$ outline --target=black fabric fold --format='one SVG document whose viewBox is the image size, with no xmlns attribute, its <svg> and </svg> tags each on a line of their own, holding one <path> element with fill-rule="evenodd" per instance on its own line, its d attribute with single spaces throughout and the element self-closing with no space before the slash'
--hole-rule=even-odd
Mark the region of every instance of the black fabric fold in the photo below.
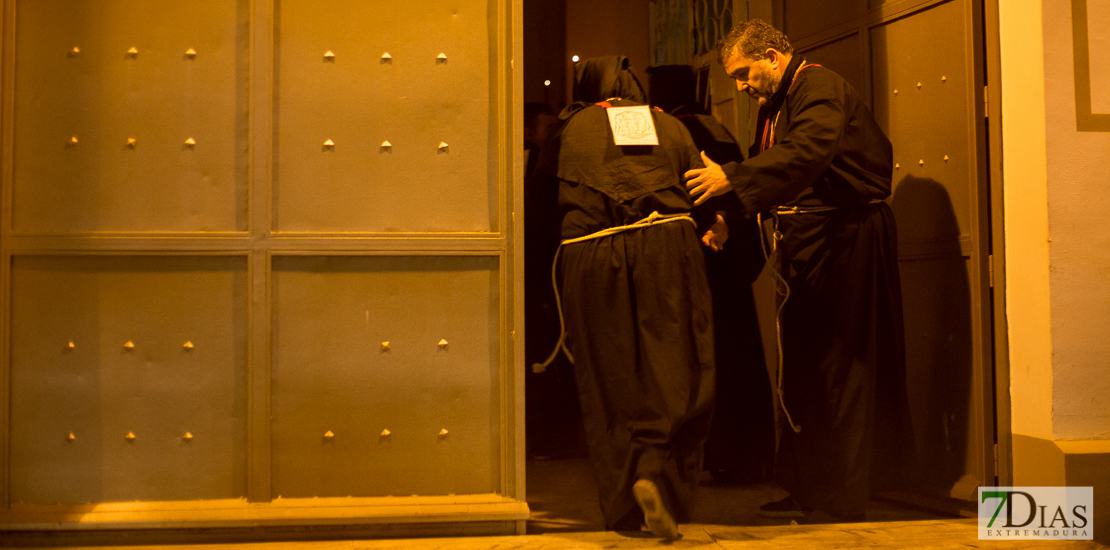
<svg viewBox="0 0 1110 550">
<path fill-rule="evenodd" d="M 691 151 L 680 146 L 690 138 L 676 134 L 687 132 L 683 126 L 667 114 L 651 111 L 657 132 L 660 136 L 660 146 L 619 146 L 615 144 L 606 109 L 602 107 L 590 105 L 577 110 L 559 131 L 559 144 L 552 154 L 541 160 L 539 169 L 553 175 L 562 180 L 588 186 L 619 202 L 624 202 L 677 184 L 676 174 L 682 175 L 680 169 L 691 162 Z M 638 104 L 628 100 L 612 101 L 613 106 L 632 106 Z M 693 159 L 698 159 L 694 150 Z"/>
</svg>

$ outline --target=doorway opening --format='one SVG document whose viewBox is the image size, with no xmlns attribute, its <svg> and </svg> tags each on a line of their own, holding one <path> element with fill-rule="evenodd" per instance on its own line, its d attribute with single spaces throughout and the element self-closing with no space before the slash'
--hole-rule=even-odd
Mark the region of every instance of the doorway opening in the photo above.
<svg viewBox="0 0 1110 550">
<path fill-rule="evenodd" d="M 533 514 L 528 524 L 529 533 L 604 530 L 604 526 L 580 419 L 573 368 L 562 354 L 541 373 L 531 367 L 549 356 L 558 336 L 558 318 L 551 293 L 551 257 L 558 239 L 551 234 L 550 205 L 534 198 L 544 196 L 553 201 L 551 190 L 533 189 L 525 182 L 526 281 L 526 497 Z M 540 127 L 530 113 L 553 120 L 570 101 L 575 62 L 599 55 L 628 55 L 646 88 L 651 80 L 647 70 L 652 60 L 663 55 L 660 37 L 674 32 L 671 27 L 687 28 L 686 20 L 674 20 L 670 26 L 657 24 L 659 10 L 669 9 L 671 4 L 685 6 L 688 0 L 645 2 L 630 0 L 525 0 L 523 18 L 525 124 Z M 770 478 L 770 474 L 732 477 L 708 470 L 703 473 L 692 523 L 719 525 L 789 525 L 790 520 L 759 518 L 758 507 L 787 495 Z M 749 139 L 749 109 L 727 94 L 732 82 L 719 82 L 723 74 L 709 52 L 701 52 L 702 58 L 690 60 L 700 78 L 699 97 L 718 118 L 733 119 L 732 131 L 743 149 Z M 950 518 L 965 514 L 968 507 L 954 499 L 905 494 L 873 499 L 868 508 L 868 521 L 900 521 Z M 771 20 L 792 2 L 784 0 L 727 0 L 710 4 L 713 9 L 731 6 L 727 18 L 718 13 L 718 27 L 752 15 Z M 762 347 L 768 356 L 775 354 L 773 319 L 773 296 L 766 272 L 754 284 L 753 296 L 758 303 Z M 815 56 L 852 58 L 859 51 L 843 48 L 844 42 L 830 41 L 803 43 Z M 864 67 L 844 68 L 848 76 L 863 74 Z M 548 242 L 538 244 L 534 236 L 547 231 Z M 874 20 L 860 25 L 871 37 Z M 944 2 L 922 0 L 923 10 Z M 741 434 L 733 441 L 743 448 L 746 442 Z M 763 363 L 769 371 L 775 363 L 765 358 Z M 854 8 L 858 0 L 842 0 Z M 707 4 L 702 0 L 689 0 L 693 4 Z M 965 347 L 954 352 L 972 353 Z"/>
</svg>

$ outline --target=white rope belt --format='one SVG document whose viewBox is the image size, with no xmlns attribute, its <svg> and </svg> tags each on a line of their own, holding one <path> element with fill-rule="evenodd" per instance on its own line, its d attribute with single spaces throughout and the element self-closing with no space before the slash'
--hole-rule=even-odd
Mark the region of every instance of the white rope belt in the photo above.
<svg viewBox="0 0 1110 550">
<path fill-rule="evenodd" d="M 688 214 L 660 214 L 656 211 L 645 218 L 631 224 L 603 229 L 594 233 L 580 237 L 562 240 L 554 256 L 552 267 L 552 282 L 560 324 L 560 336 L 553 351 L 543 363 L 535 363 L 531 366 L 534 373 L 543 373 L 557 356 L 561 349 L 573 365 L 575 359 L 565 344 L 566 336 L 565 323 L 557 281 L 557 268 L 559 256 L 563 246 L 597 239 L 636 229 L 640 229 L 656 225 L 685 220 L 697 226 L 695 220 Z"/>
<path fill-rule="evenodd" d="M 778 369 L 776 393 L 779 399 L 779 403 L 792 430 L 798 434 L 801 430 L 801 426 L 794 423 L 785 403 L 783 385 L 783 363 L 782 328 L 781 324 L 783 307 L 790 296 L 790 289 L 785 279 L 775 265 L 778 253 L 777 242 L 783 239 L 783 235 L 778 229 L 778 216 L 819 213 L 834 211 L 852 207 L 820 206 L 799 206 L 787 207 L 783 206 L 775 209 L 772 221 L 772 233 L 771 254 L 767 252 L 765 240 L 762 233 L 762 216 L 757 213 L 757 222 L 761 230 L 760 240 L 765 259 L 770 267 L 776 286 L 776 291 L 782 298 L 776 309 L 776 330 Z M 869 205 L 884 202 L 876 198 L 870 201 Z"/>
</svg>

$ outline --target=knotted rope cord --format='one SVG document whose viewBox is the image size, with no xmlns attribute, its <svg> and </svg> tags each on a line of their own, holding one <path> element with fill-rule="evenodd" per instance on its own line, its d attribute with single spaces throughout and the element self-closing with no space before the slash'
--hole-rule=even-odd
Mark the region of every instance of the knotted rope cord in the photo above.
<svg viewBox="0 0 1110 550">
<path fill-rule="evenodd" d="M 565 344 L 566 337 L 565 322 L 557 280 L 557 268 L 559 257 L 563 246 L 609 236 L 631 230 L 667 223 L 684 220 L 688 221 L 696 226 L 695 220 L 688 214 L 660 214 L 655 210 L 648 216 L 631 224 L 607 228 L 581 237 L 562 240 L 555 254 L 552 265 L 552 282 L 560 324 L 560 336 L 553 351 L 543 363 L 533 363 L 532 368 L 534 373 L 542 373 L 554 360 L 561 349 L 573 365 L 575 361 L 573 356 Z"/>
<path fill-rule="evenodd" d="M 778 257 L 777 243 L 784 237 L 778 230 L 778 211 L 772 217 L 772 234 L 771 253 L 768 255 L 766 240 L 762 233 L 762 214 L 757 214 L 757 222 L 760 228 L 760 242 L 764 257 L 770 268 L 774 279 L 776 294 L 783 296 L 776 309 L 776 325 L 777 363 L 778 368 L 776 390 L 780 405 L 791 428 L 796 433 L 800 433 L 802 427 L 794 423 L 785 403 L 783 385 L 784 359 L 782 339 L 782 329 L 781 322 L 783 308 L 790 295 L 789 285 L 776 266 L 775 262 Z"/>
<path fill-rule="evenodd" d="M 783 411 L 792 429 L 796 433 L 801 432 L 801 426 L 794 424 L 784 401 L 783 380 L 783 354 L 781 317 L 784 306 L 790 295 L 790 289 L 785 279 L 777 269 L 775 261 L 778 257 L 777 244 L 783 238 L 783 234 L 778 230 L 778 215 L 787 215 L 820 213 L 838 210 L 844 207 L 824 206 L 795 206 L 791 207 L 777 207 L 772 216 L 772 251 L 768 254 L 765 239 L 762 234 L 762 214 L 757 214 L 757 222 L 761 229 L 760 243 L 765 259 L 770 267 L 775 281 L 776 293 L 783 297 L 776 310 L 776 337 L 778 350 L 778 371 L 776 391 Z M 874 204 L 884 202 L 876 198 L 868 204 Z"/>
<path fill-rule="evenodd" d="M 757 213 L 757 222 L 761 230 L 760 241 L 765 259 L 770 266 L 775 280 L 776 294 L 783 297 L 776 309 L 776 335 L 778 367 L 776 392 L 783 411 L 792 430 L 796 433 L 800 433 L 802 427 L 794 423 L 784 401 L 783 380 L 784 365 L 781 321 L 783 308 L 790 295 L 790 290 L 788 284 L 775 265 L 773 259 L 777 259 L 777 243 L 783 238 L 782 233 L 778 231 L 778 214 L 793 214 L 815 212 L 836 209 L 832 207 L 815 207 L 803 209 L 799 207 L 779 207 L 773 215 L 772 230 L 772 252 L 768 254 L 765 240 L 762 234 L 762 215 Z M 765 151 L 774 145 L 774 135 L 782 109 L 781 105 L 776 113 L 773 122 L 770 118 L 766 119 L 760 151 Z M 807 64 L 804 57 L 801 64 L 794 74 L 787 90 L 788 96 L 800 73 L 807 68 L 822 65 L 814 64 Z"/>
</svg>

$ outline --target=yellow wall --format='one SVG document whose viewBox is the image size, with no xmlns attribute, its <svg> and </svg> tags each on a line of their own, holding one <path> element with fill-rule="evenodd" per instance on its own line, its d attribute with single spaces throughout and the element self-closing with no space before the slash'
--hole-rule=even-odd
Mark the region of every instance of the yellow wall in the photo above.
<svg viewBox="0 0 1110 550">
<path fill-rule="evenodd" d="M 1003 178 L 1006 214 L 1007 319 L 1009 328 L 1014 486 L 1094 486 L 1094 508 L 1110 509 L 1110 378 L 1110 315 L 1110 224 L 1103 215 L 1110 207 L 1110 190 L 1106 185 L 1106 162 L 1110 148 L 1110 91 L 1098 84 L 1110 70 L 1110 8 L 1106 2 L 1087 1 L 1000 0 Z M 1104 517 L 1093 526 L 1100 540 L 1106 541 L 1110 522 Z"/>
<path fill-rule="evenodd" d="M 1041 35 L 1040 0 L 1008 0 L 999 3 L 1002 83 L 1003 145 L 1003 171 L 1005 179 L 1004 206 L 1006 217 L 1006 298 L 1010 348 L 1012 431 L 1016 434 L 1052 439 L 1052 349 L 1050 320 L 1049 231 L 1047 204 L 1047 185 L 1043 43 L 1038 39 Z"/>
<path fill-rule="evenodd" d="M 1110 439 L 1110 323 L 1110 226 L 1104 213 L 1110 211 L 1110 199 L 1106 163 L 1110 156 L 1110 122 L 1088 131 L 1078 131 L 1077 92 L 1089 89 L 1092 110 L 1104 119 L 1110 119 L 1110 89 L 1097 87 L 1099 76 L 1110 75 L 1110 3 L 1100 0 L 1081 0 L 1077 2 L 1045 2 L 1043 12 L 1046 127 L 1052 319 L 1053 407 L 1053 432 L 1055 439 Z M 1081 58 L 1086 51 L 1090 54 L 1089 64 L 1076 70 L 1074 56 Z M 1087 16 L 1086 29 L 1081 29 L 1084 9 Z M 1082 40 L 1082 30 L 1087 30 L 1089 40 Z"/>
<path fill-rule="evenodd" d="M 1007 291 L 1006 302 L 1010 349 L 1014 485 L 1094 486 L 1095 509 L 1110 509 L 1110 337 L 1110 223 L 1105 222 L 1110 203 L 1105 164 L 1110 154 L 1110 91 L 1104 85 L 1110 72 L 1110 4 L 1094 0 L 999 0 L 1001 44 L 1003 156 Z M 1104 514 L 1094 527 L 1099 540 L 1107 540 L 1110 523 Z"/>
<path fill-rule="evenodd" d="M 1110 439 L 1110 338 L 1110 316 L 1106 315 L 1110 302 L 1110 227 L 1103 214 L 1110 206 L 1110 189 L 1106 188 L 1105 163 L 1110 147 L 1110 126 L 1081 130 L 1082 113 L 1077 116 L 1077 93 L 1087 86 L 1095 112 L 1110 105 L 1110 92 L 1090 83 L 1110 71 L 1110 50 L 1104 46 L 1110 34 L 1110 7 L 1101 2 L 1043 2 L 1039 0 L 1008 0 L 999 3 L 1000 17 L 1007 270 L 1007 309 L 1009 328 L 1014 433 L 1051 440 Z M 1082 40 L 1080 11 L 1073 14 L 1070 4 L 1087 7 L 1089 40 Z M 1090 68 L 1081 66 L 1078 79 L 1074 59 L 1082 51 L 1090 51 Z"/>
</svg>

